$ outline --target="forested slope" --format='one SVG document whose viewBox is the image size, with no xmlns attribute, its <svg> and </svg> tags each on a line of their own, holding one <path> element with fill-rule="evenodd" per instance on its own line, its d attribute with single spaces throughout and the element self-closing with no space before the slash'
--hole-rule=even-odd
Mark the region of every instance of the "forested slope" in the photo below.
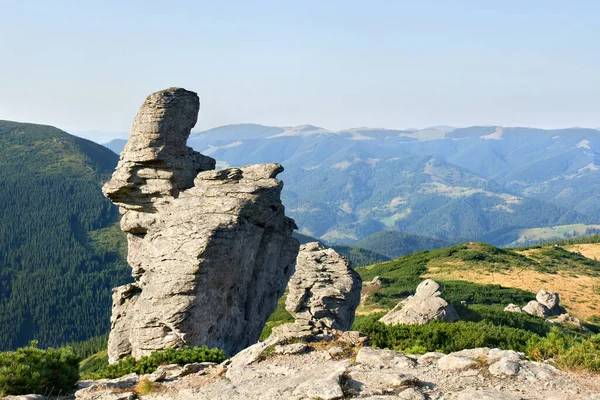
<svg viewBox="0 0 600 400">
<path fill-rule="evenodd" d="M 111 288 L 129 280 L 129 269 L 118 250 L 118 245 L 102 239 L 104 229 L 114 224 L 118 218 L 117 210 L 101 193 L 101 185 L 109 177 L 119 157 L 102 146 L 70 135 L 58 129 L 48 126 L 0 121 L 0 349 L 5 350 L 24 345 L 33 339 L 39 340 L 42 347 L 78 340 L 106 333 L 109 327 Z"/>
</svg>

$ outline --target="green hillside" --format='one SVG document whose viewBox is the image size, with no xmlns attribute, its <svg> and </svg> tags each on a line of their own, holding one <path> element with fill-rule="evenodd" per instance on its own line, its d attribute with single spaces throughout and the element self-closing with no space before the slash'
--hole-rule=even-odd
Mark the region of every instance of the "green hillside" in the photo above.
<svg viewBox="0 0 600 400">
<path fill-rule="evenodd" d="M 408 254 L 424 250 L 431 250 L 449 246 L 450 242 L 442 240 L 420 235 L 402 233 L 397 231 L 385 230 L 371 235 L 353 244 L 353 246 L 370 250 L 384 255 L 391 258 L 396 258 Z"/>
<path fill-rule="evenodd" d="M 72 136 L 58 129 L 48 126 L 0 121 L 0 350 L 13 349 L 37 338 L 42 347 L 80 340 L 106 333 L 109 327 L 111 288 L 129 280 L 129 269 L 118 250 L 101 234 L 118 220 L 117 210 L 101 193 L 101 185 L 109 177 L 119 158 L 106 148 L 89 141 Z"/>
<path fill-rule="evenodd" d="M 382 286 L 366 288 L 359 312 L 363 314 L 376 310 L 383 311 L 393 307 L 403 298 L 414 293 L 417 285 L 425 278 L 432 278 L 441 284 L 443 296 L 458 308 L 463 300 L 470 306 L 496 306 L 498 312 L 511 302 L 523 306 L 541 289 L 558 292 L 561 296 L 561 304 L 572 314 L 586 321 L 600 321 L 600 290 L 600 262 L 585 256 L 569 245 L 564 247 L 552 245 L 518 249 L 502 249 L 483 243 L 467 243 L 446 248 L 415 253 L 394 260 L 357 269 L 365 282 L 379 275 Z"/>
</svg>

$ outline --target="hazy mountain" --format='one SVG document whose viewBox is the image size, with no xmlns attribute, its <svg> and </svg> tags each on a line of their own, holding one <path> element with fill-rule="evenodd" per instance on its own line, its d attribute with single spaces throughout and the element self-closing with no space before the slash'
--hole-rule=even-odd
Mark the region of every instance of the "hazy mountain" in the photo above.
<svg viewBox="0 0 600 400">
<path fill-rule="evenodd" d="M 120 155 L 120 154 L 124 148 L 127 142 L 127 140 L 123 139 L 114 139 L 107 143 L 105 143 L 102 145 L 113 151 L 115 154 Z"/>
<path fill-rule="evenodd" d="M 436 126 L 421 130 L 412 129 L 396 130 L 373 128 L 358 128 L 334 131 L 310 125 L 294 127 L 272 127 L 253 124 L 241 124 L 221 127 L 193 134 L 188 143 L 197 150 L 216 158 L 221 166 L 234 166 L 255 163 L 280 162 L 287 169 L 281 176 L 285 183 L 283 198 L 289 213 L 298 221 L 300 232 L 334 243 L 350 243 L 386 229 L 447 239 L 459 237 L 475 240 L 485 238 L 496 244 L 506 244 L 511 231 L 546 226 L 579 223 L 589 224 L 600 221 L 600 189 L 593 183 L 599 178 L 600 170 L 596 150 L 600 144 L 600 132 L 589 129 L 548 130 L 486 126 L 459 128 Z"/>
</svg>

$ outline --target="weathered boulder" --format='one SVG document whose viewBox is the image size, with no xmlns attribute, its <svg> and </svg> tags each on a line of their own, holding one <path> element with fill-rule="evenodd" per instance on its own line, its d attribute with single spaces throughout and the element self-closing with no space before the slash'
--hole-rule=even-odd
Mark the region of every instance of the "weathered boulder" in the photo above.
<svg viewBox="0 0 600 400">
<path fill-rule="evenodd" d="M 551 316 L 562 315 L 560 314 L 566 313 L 565 309 L 560 306 L 560 298 L 558 293 L 548 291 L 544 290 L 540 290 L 536 296 L 536 300 L 541 304 L 545 306 L 548 310 L 548 315 Z"/>
<path fill-rule="evenodd" d="M 521 313 L 522 311 L 522 310 L 518 305 L 511 303 L 506 307 L 505 306 L 504 311 L 509 312 L 514 312 Z"/>
<path fill-rule="evenodd" d="M 566 310 L 560 306 L 560 298 L 558 293 L 548 291 L 544 290 L 540 290 L 536 296 L 536 300 L 531 301 L 521 309 L 517 306 L 513 304 L 509 304 L 504 311 L 523 312 L 542 318 L 547 318 L 553 316 L 558 316 L 566 313 Z"/>
<path fill-rule="evenodd" d="M 531 300 L 527 305 L 522 308 L 522 311 L 528 314 L 536 316 L 542 318 L 547 318 L 549 315 L 549 311 L 547 307 L 535 300 Z"/>
<path fill-rule="evenodd" d="M 349 262 L 332 249 L 328 248 L 317 242 L 301 245 L 296 264 L 296 270 L 288 285 L 289 291 L 286 301 L 286 308 L 299 324 L 306 323 L 317 329 L 348 331 L 353 323 L 356 309 L 359 304 L 362 281 L 359 275 L 351 267 Z"/>
<path fill-rule="evenodd" d="M 214 170 L 215 160 L 194 151 L 186 146 L 186 141 L 197 119 L 199 104 L 197 94 L 179 88 L 171 88 L 149 95 L 134 120 L 130 137 L 111 180 L 104 185 L 103 193 L 121 208 L 121 229 L 128 234 L 128 259 L 136 283 L 114 289 L 109 346 L 109 359 L 111 363 L 129 354 L 137 358 L 156 350 L 188 344 L 222 348 L 229 356 L 256 342 L 267 319 L 275 308 L 293 272 L 299 244 L 291 235 L 296 223 L 285 216 L 280 197 L 282 182 L 275 178 L 283 169 L 279 164 L 271 164 Z"/>
<path fill-rule="evenodd" d="M 414 295 L 409 297 L 402 301 L 379 320 L 386 324 L 426 324 L 435 320 L 451 322 L 461 319 L 453 306 L 448 303 L 442 298 L 439 289 L 439 284 L 429 278 L 419 284 Z"/>
</svg>

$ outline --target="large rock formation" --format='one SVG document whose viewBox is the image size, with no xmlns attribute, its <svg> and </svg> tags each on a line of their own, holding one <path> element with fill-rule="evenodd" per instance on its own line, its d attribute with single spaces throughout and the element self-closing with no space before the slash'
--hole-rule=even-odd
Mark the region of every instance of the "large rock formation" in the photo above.
<svg viewBox="0 0 600 400">
<path fill-rule="evenodd" d="M 294 221 L 286 217 L 280 198 L 282 182 L 274 178 L 284 169 L 279 164 L 271 164 L 214 170 L 215 160 L 194 151 L 186 146 L 186 141 L 197 119 L 199 104 L 197 94 L 179 88 L 171 88 L 149 95 L 134 120 L 130 137 L 111 180 L 104 185 L 103 193 L 121 208 L 121 229 L 128 234 L 128 257 L 135 283 L 115 289 L 113 295 L 112 329 L 109 339 L 109 360 L 113 362 L 128 354 L 139 357 L 155 350 L 187 344 L 222 348 L 229 356 L 256 342 L 265 323 L 282 294 L 293 271 L 299 243 L 290 235 L 295 227 Z"/>
<path fill-rule="evenodd" d="M 317 329 L 346 331 L 350 329 L 354 321 L 355 311 L 359 304 L 362 281 L 359 274 L 352 269 L 349 262 L 332 249 L 327 248 L 318 242 L 313 242 L 302 245 L 297 258 L 296 271 L 289 283 L 289 293 L 286 300 L 286 308 L 299 324 L 307 324 Z"/>
<path fill-rule="evenodd" d="M 426 324 L 435 320 L 451 322 L 461 319 L 453 306 L 448 303 L 442 298 L 439 289 L 439 284 L 429 278 L 419 284 L 414 295 L 407 298 L 394 307 L 391 311 L 382 317 L 380 321 L 386 324 L 407 324 L 411 325 Z"/>
</svg>

